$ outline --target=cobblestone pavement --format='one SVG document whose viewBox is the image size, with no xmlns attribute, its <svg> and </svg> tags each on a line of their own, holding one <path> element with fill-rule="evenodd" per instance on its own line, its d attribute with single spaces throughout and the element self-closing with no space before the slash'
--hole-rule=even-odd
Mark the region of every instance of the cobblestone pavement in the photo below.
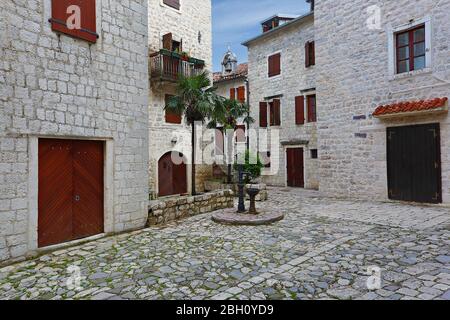
<svg viewBox="0 0 450 320">
<path fill-rule="evenodd" d="M 47 254 L 36 259 L 0 269 L 0 299 L 281 299 L 450 299 L 450 208 L 427 207 L 399 204 L 334 200 L 321 197 L 317 192 L 291 189 L 269 189 L 270 200 L 264 203 L 264 209 L 281 210 L 286 214 L 285 220 L 271 226 L 257 227 L 236 227 L 219 225 L 212 222 L 208 213 L 160 228 L 155 228 L 106 238 L 75 247 Z M 381 288 L 370 292 L 367 286 L 368 268 L 374 266 L 381 269 Z M 81 276 L 81 282 L 77 283 L 77 270 Z M 376 286 L 377 268 L 373 278 Z"/>
</svg>

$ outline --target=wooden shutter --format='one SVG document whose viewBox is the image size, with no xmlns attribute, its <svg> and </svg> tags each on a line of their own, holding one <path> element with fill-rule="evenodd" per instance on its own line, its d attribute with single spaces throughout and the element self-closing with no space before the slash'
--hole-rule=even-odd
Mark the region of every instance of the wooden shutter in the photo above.
<svg viewBox="0 0 450 320">
<path fill-rule="evenodd" d="M 96 7 L 95 0 L 52 0 L 52 16 L 49 20 L 53 31 L 60 32 L 76 38 L 82 39 L 92 43 L 97 42 L 98 35 L 96 32 Z M 74 15 L 72 11 L 67 12 L 69 7 L 73 5 L 80 7 L 80 13 L 81 29 L 71 29 L 67 26 L 68 18 Z"/>
<path fill-rule="evenodd" d="M 281 112 L 280 108 L 281 108 L 280 100 L 278 99 L 274 99 L 272 104 L 273 108 L 273 117 L 274 115 L 273 124 L 275 126 L 280 126 L 281 124 Z"/>
<path fill-rule="evenodd" d="M 169 33 L 164 35 L 162 40 L 163 44 L 163 49 L 165 49 L 171 51 L 172 51 L 172 44 L 173 38 L 172 33 Z"/>
<path fill-rule="evenodd" d="M 316 110 L 316 96 L 314 95 L 309 95 L 311 96 L 307 96 L 308 108 L 308 122 L 315 122 L 317 121 Z"/>
<path fill-rule="evenodd" d="M 234 88 L 230 88 L 230 100 L 235 100 L 236 98 L 236 89 Z"/>
<path fill-rule="evenodd" d="M 215 131 L 215 155 L 224 155 L 224 128 L 222 127 L 217 127 Z"/>
<path fill-rule="evenodd" d="M 246 136 L 245 132 L 246 130 L 246 126 L 244 125 L 237 125 L 235 128 L 236 138 L 236 142 L 246 142 Z"/>
<path fill-rule="evenodd" d="M 260 127 L 265 128 L 266 128 L 268 124 L 267 121 L 267 103 L 265 102 L 260 102 L 259 119 L 260 117 Z"/>
<path fill-rule="evenodd" d="M 311 58 L 310 62 L 310 65 L 315 65 L 315 43 L 313 40 L 310 44 L 310 60 Z"/>
<path fill-rule="evenodd" d="M 178 0 L 163 0 L 163 3 L 169 6 L 178 10 L 180 9 L 180 1 Z"/>
<path fill-rule="evenodd" d="M 244 103 L 246 101 L 245 92 L 245 88 L 246 87 L 242 86 L 238 88 L 237 89 L 237 93 L 238 101 L 242 103 Z"/>
<path fill-rule="evenodd" d="M 305 123 L 304 103 L 304 96 L 297 96 L 295 99 L 295 122 L 297 125 L 301 125 Z"/>
<path fill-rule="evenodd" d="M 182 120 L 182 119 L 181 115 L 171 112 L 166 109 L 165 112 L 165 122 L 168 123 L 177 124 L 181 124 Z M 167 105 L 169 100 L 172 96 L 170 95 L 166 95 L 165 98 L 165 104 Z"/>
<path fill-rule="evenodd" d="M 280 74 L 281 72 L 281 55 L 282 54 L 278 53 L 268 57 L 268 67 L 269 71 L 268 73 L 269 77 L 272 77 Z"/>
<path fill-rule="evenodd" d="M 310 67 L 310 42 L 306 42 L 305 45 L 305 66 L 306 68 Z"/>
</svg>

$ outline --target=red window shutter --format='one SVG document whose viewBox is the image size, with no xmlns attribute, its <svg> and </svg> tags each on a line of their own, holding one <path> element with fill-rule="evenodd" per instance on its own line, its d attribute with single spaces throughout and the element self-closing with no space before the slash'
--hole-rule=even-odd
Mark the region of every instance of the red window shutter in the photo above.
<svg viewBox="0 0 450 320">
<path fill-rule="evenodd" d="M 235 100 L 236 98 L 236 90 L 235 88 L 231 88 L 230 91 L 230 100 Z"/>
<path fill-rule="evenodd" d="M 306 42 L 305 45 L 305 66 L 307 69 L 310 65 L 310 42 Z"/>
<path fill-rule="evenodd" d="M 307 96 L 308 110 L 308 122 L 315 122 L 317 121 L 316 108 L 316 96 L 314 95 L 309 95 L 311 96 Z"/>
<path fill-rule="evenodd" d="M 162 38 L 163 45 L 163 49 L 165 49 L 171 51 L 172 51 L 172 46 L 173 38 L 172 33 L 168 33 L 168 34 L 163 35 L 163 40 Z"/>
<path fill-rule="evenodd" d="M 268 72 L 269 77 L 272 77 L 280 74 L 281 72 L 281 54 L 279 53 L 268 57 L 268 64 L 269 74 Z"/>
<path fill-rule="evenodd" d="M 311 46 L 310 58 L 311 60 L 310 64 L 313 65 L 315 65 L 315 43 L 316 42 L 312 41 L 310 46 Z"/>
<path fill-rule="evenodd" d="M 246 142 L 246 136 L 245 132 L 246 130 L 246 126 L 244 125 L 237 125 L 235 129 L 236 137 L 236 142 Z"/>
<path fill-rule="evenodd" d="M 181 124 L 182 120 L 182 116 L 171 112 L 166 109 L 165 112 L 165 122 L 168 123 L 177 124 Z M 166 106 L 168 104 L 168 100 L 173 96 L 169 95 L 166 95 L 165 98 L 165 102 Z"/>
<path fill-rule="evenodd" d="M 97 40 L 98 36 L 96 32 L 96 7 L 95 0 L 52 0 L 52 16 L 50 20 L 52 28 L 52 30 L 77 38 L 85 40 L 94 44 Z M 74 5 L 80 8 L 80 29 L 70 29 L 67 25 L 68 18 L 73 17 L 74 12 L 69 10 L 69 13 L 67 13 L 69 7 Z"/>
<path fill-rule="evenodd" d="M 246 101 L 245 92 L 245 88 L 246 87 L 242 86 L 238 88 L 237 89 L 237 93 L 238 101 L 242 103 L 244 103 Z"/>
<path fill-rule="evenodd" d="M 265 128 L 268 126 L 267 119 L 267 103 L 265 102 L 260 102 L 260 115 L 259 113 L 260 121 L 260 127 Z"/>
<path fill-rule="evenodd" d="M 180 1 L 178 0 L 163 0 L 163 3 L 169 6 L 178 10 L 180 9 Z"/>
<path fill-rule="evenodd" d="M 304 98 L 303 96 L 299 96 L 295 98 L 295 121 L 297 125 L 301 125 L 305 123 L 304 104 Z"/>
<path fill-rule="evenodd" d="M 273 125 L 276 126 L 280 126 L 281 124 L 281 107 L 280 100 L 278 99 L 274 99 L 272 104 L 273 108 Z"/>
</svg>

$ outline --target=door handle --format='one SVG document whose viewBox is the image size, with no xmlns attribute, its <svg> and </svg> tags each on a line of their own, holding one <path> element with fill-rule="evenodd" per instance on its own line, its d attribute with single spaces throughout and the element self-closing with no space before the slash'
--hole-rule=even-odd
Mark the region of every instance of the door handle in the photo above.
<svg viewBox="0 0 450 320">
<path fill-rule="evenodd" d="M 80 196 L 79 195 L 75 195 L 74 200 L 77 202 L 81 201 L 80 200 Z"/>
</svg>

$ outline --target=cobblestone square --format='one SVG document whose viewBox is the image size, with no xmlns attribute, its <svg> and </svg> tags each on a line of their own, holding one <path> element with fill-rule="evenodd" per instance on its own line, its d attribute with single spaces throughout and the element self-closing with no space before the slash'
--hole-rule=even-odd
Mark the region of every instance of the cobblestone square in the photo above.
<svg viewBox="0 0 450 320">
<path fill-rule="evenodd" d="M 216 224 L 211 221 L 211 214 L 205 214 L 160 227 L 105 238 L 78 246 L 46 254 L 34 259 L 0 269 L 0 299 L 251 299 L 387 299 L 391 300 L 410 299 L 450 299 L 450 215 L 449 208 L 374 202 L 365 202 L 324 198 L 318 192 L 295 189 L 271 188 L 269 192 L 269 201 L 262 203 L 266 210 L 281 210 L 286 216 L 284 220 L 270 226 L 252 227 L 235 227 Z M 378 270 L 381 276 L 378 290 L 377 281 Z M 370 279 L 368 272 L 375 270 Z"/>
</svg>

